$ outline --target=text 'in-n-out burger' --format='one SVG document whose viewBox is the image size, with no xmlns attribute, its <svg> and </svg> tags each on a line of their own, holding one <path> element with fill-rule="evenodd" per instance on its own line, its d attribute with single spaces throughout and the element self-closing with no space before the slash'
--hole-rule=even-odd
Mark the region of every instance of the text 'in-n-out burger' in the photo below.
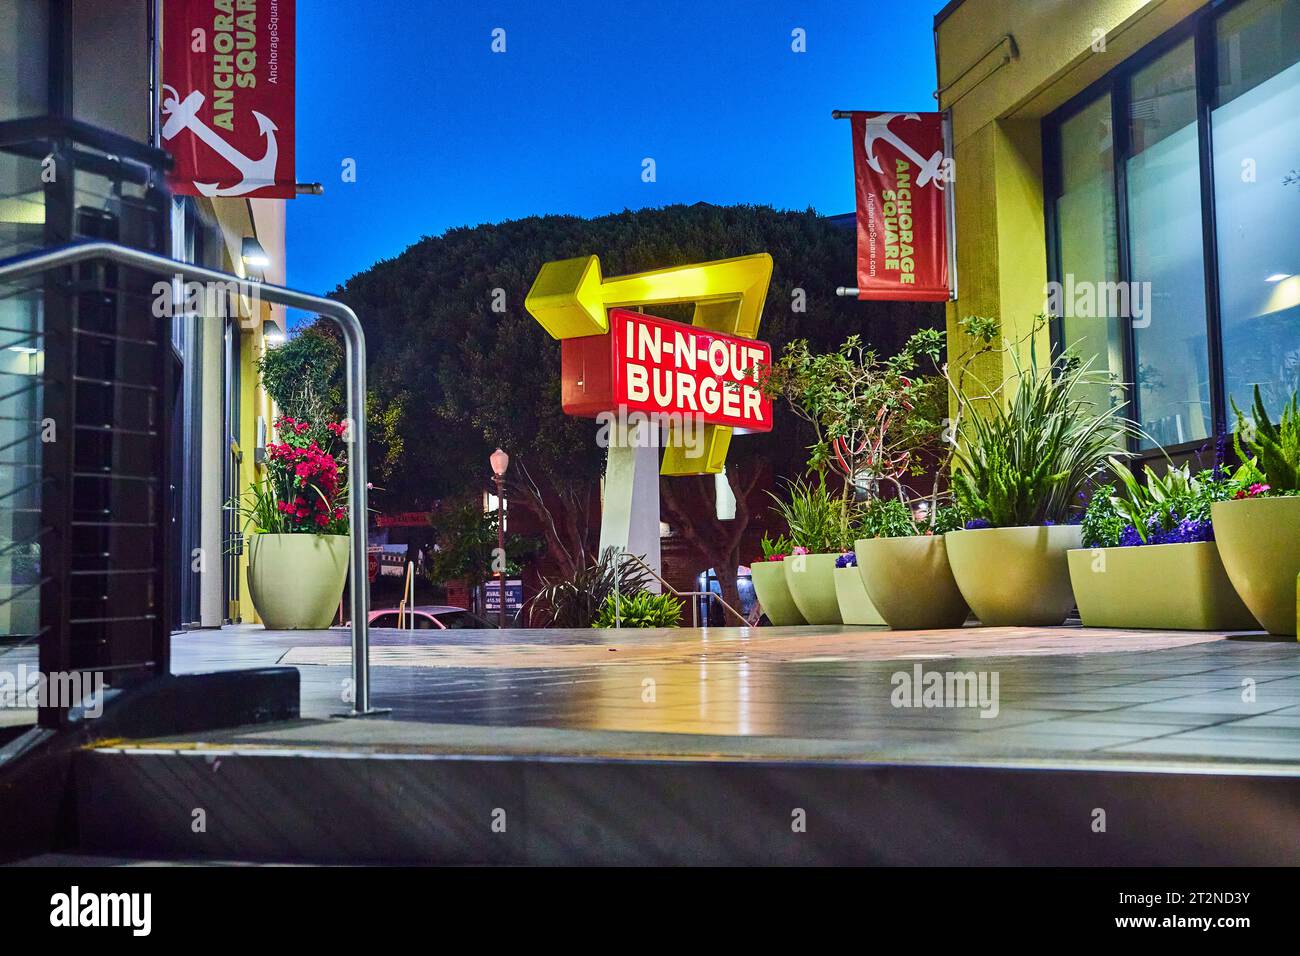
<svg viewBox="0 0 1300 956">
<path fill-rule="evenodd" d="M 760 372 L 771 364 L 771 347 L 767 344 L 623 309 L 612 309 L 609 314 L 609 333 L 562 340 L 562 394 L 565 413 L 589 418 L 624 407 L 629 411 L 698 417 L 701 422 L 762 432 L 772 430 L 772 401 L 761 393 Z"/>
</svg>

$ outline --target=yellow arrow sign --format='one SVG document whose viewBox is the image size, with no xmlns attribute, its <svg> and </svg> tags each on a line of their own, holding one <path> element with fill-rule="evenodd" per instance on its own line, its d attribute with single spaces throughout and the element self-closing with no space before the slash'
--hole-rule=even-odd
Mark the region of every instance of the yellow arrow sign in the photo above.
<svg viewBox="0 0 1300 956">
<path fill-rule="evenodd" d="M 606 334 L 608 330 L 608 309 L 695 302 L 694 326 L 745 338 L 756 338 L 774 262 L 767 252 L 697 264 L 672 267 L 618 277 L 604 278 L 596 255 L 545 263 L 525 299 L 525 307 L 553 338 L 560 339 Z M 704 455 L 688 457 L 682 443 L 671 439 L 660 468 L 663 475 L 718 474 L 724 466 L 732 428 L 707 424 L 704 435 Z"/>
<path fill-rule="evenodd" d="M 593 255 L 544 264 L 526 298 L 525 307 L 555 339 L 601 334 L 608 332 L 607 309 L 696 302 L 694 325 L 747 338 L 755 338 L 773 267 L 771 255 L 759 254 L 692 265 L 672 267 L 619 277 L 603 278 L 598 258 Z"/>
</svg>

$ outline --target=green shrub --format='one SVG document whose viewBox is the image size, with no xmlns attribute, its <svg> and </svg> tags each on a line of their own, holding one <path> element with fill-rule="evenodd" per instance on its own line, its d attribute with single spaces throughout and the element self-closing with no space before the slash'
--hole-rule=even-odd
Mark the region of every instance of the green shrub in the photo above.
<svg viewBox="0 0 1300 956">
<path fill-rule="evenodd" d="M 607 595 L 591 625 L 594 628 L 611 628 L 618 626 L 629 628 L 663 628 L 679 626 L 684 604 L 670 594 L 641 591 L 634 594 L 620 593 L 617 604 L 617 619 L 615 597 L 613 593 Z"/>
<path fill-rule="evenodd" d="M 544 580 L 538 594 L 529 600 L 530 619 L 542 626 L 562 628 L 585 628 L 591 626 L 606 600 L 613 593 L 616 577 L 622 593 L 633 594 L 645 590 L 651 579 L 644 569 L 634 562 L 623 560 L 621 550 L 610 546 L 602 552 L 597 561 L 580 569 L 572 576 Z"/>
<path fill-rule="evenodd" d="M 858 528 L 857 537 L 864 538 L 889 537 L 901 537 L 917 534 L 911 509 L 902 501 L 896 498 L 872 499 L 864 506 Z"/>
<path fill-rule="evenodd" d="M 772 509 L 779 514 L 789 529 L 789 542 L 794 546 L 806 548 L 809 553 L 838 553 L 851 549 L 858 522 L 861 506 L 847 497 L 834 496 L 828 489 L 823 476 L 819 476 L 815 484 L 798 479 L 788 482 L 785 498 L 769 493 L 777 505 Z"/>
<path fill-rule="evenodd" d="M 1094 489 L 1081 521 L 1081 532 L 1082 542 L 1085 547 L 1094 548 L 1116 547 L 1120 545 L 1121 536 L 1127 525 L 1125 519 L 1121 517 L 1113 501 L 1116 489 L 1112 483 Z"/>
<path fill-rule="evenodd" d="M 1076 396 L 1087 387 L 1110 380 L 1067 355 L 1045 369 L 1022 364 L 1016 352 L 1010 352 L 1016 369 L 1006 384 L 1016 389 L 1009 403 L 999 396 L 967 417 L 955 458 L 958 468 L 953 480 L 957 502 L 970 517 L 984 520 L 994 527 L 1027 526 L 1067 522 L 1080 494 L 1104 468 L 1109 456 L 1124 453 L 1127 437 L 1137 434 L 1137 426 L 1108 409 L 1097 412 L 1089 402 Z"/>
<path fill-rule="evenodd" d="M 912 505 L 931 500 L 925 499 L 909 504 L 898 498 L 871 499 L 863 505 L 855 537 L 860 538 L 917 536 L 929 534 L 941 534 L 962 528 L 965 519 L 962 510 L 953 505 L 939 504 L 931 517 L 917 520 Z"/>
<path fill-rule="evenodd" d="M 794 547 L 790 540 L 784 535 L 778 535 L 774 540 L 765 533 L 761 539 L 760 544 L 763 560 L 768 561 L 782 559 L 790 554 Z"/>
<path fill-rule="evenodd" d="M 1203 470 L 1193 475 L 1189 465 L 1170 467 L 1163 476 L 1149 466 L 1145 466 L 1145 484 L 1139 483 L 1128 467 L 1112 458 L 1109 463 L 1124 493 L 1116 494 L 1114 485 L 1106 485 L 1095 490 L 1085 512 L 1081 530 L 1085 547 L 1108 547 L 1212 541 L 1211 503 L 1231 499 L 1242 484 L 1221 469 Z"/>
<path fill-rule="evenodd" d="M 1278 423 L 1272 423 L 1261 398 L 1259 386 L 1254 387 L 1252 416 L 1249 421 L 1233 400 L 1232 406 L 1237 417 L 1237 424 L 1234 436 L 1234 446 L 1243 463 L 1254 458 L 1254 464 L 1273 493 L 1300 493 L 1300 407 L 1295 393 L 1284 407 Z"/>
</svg>

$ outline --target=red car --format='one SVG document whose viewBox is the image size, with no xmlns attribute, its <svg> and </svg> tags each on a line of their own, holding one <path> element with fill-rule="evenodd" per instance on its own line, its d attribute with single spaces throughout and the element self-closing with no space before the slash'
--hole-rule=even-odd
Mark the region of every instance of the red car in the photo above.
<svg viewBox="0 0 1300 956">
<path fill-rule="evenodd" d="M 450 606 L 417 606 L 409 610 L 401 611 L 395 608 L 371 610 L 368 618 L 371 628 L 392 628 L 421 630 L 498 628 L 497 624 L 477 616 L 462 608 Z"/>
</svg>

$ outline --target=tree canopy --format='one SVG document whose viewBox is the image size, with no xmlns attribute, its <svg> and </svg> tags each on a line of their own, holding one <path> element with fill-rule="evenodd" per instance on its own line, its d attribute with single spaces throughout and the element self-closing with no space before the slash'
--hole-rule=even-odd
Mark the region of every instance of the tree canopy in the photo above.
<svg viewBox="0 0 1300 956">
<path fill-rule="evenodd" d="M 759 333 L 778 353 L 790 339 L 805 338 L 813 349 L 830 350 L 855 333 L 884 354 L 891 354 L 917 326 L 942 326 L 941 306 L 864 302 L 835 296 L 835 286 L 853 283 L 855 235 L 812 211 L 790 212 L 759 206 L 717 206 L 701 203 L 618 213 L 594 218 L 547 216 L 456 229 L 417 242 L 400 255 L 356 275 L 332 294 L 355 309 L 365 326 L 369 358 L 372 481 L 386 489 L 375 505 L 389 511 L 418 508 L 482 485 L 490 452 L 499 444 L 536 479 L 560 485 L 591 486 L 601 473 L 605 453 L 595 444 L 595 423 L 563 415 L 559 395 L 560 347 L 524 309 L 524 297 L 543 262 L 596 253 L 607 276 L 768 251 L 776 263 Z M 778 409 L 776 429 L 768 435 L 738 436 L 732 443 L 728 461 L 737 468 L 754 459 L 770 462 L 778 475 L 801 472 L 811 439 L 788 412 Z M 654 310 L 665 317 L 689 320 L 689 306 Z"/>
</svg>

